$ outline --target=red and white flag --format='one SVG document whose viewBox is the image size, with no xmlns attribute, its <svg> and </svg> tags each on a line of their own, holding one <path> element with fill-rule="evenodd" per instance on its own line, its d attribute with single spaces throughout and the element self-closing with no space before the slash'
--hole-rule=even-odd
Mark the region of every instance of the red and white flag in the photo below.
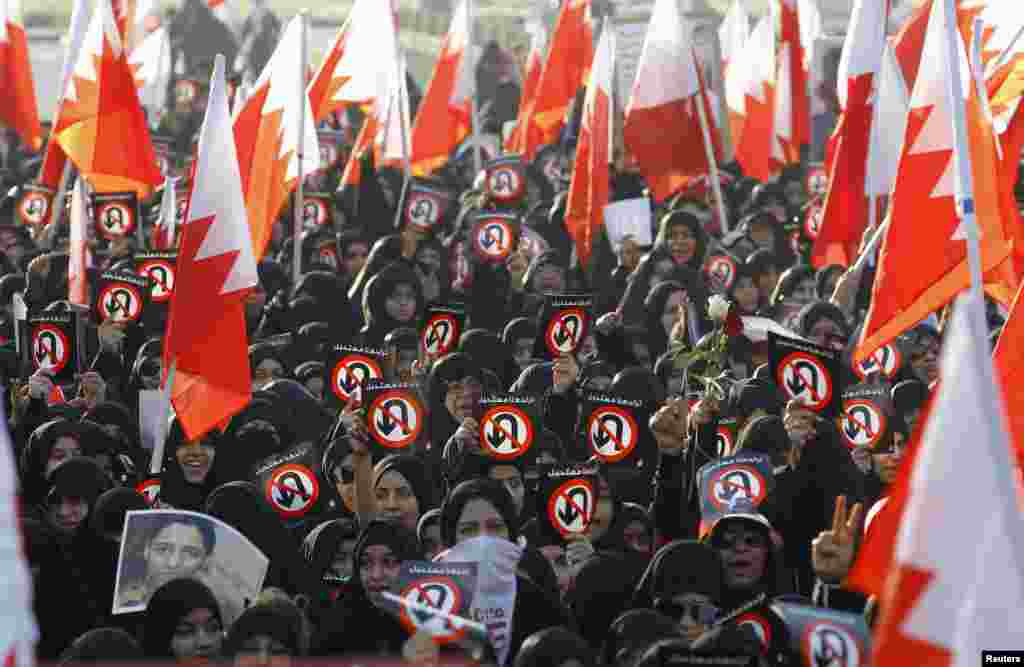
<svg viewBox="0 0 1024 667">
<path fill-rule="evenodd" d="M 129 57 L 139 89 L 140 102 L 146 108 L 150 118 L 154 125 L 166 108 L 169 87 L 173 72 L 171 45 L 167 28 L 161 27 L 147 35 L 131 53 Z"/>
<path fill-rule="evenodd" d="M 153 232 L 153 249 L 162 251 L 173 250 L 175 246 L 177 227 L 177 178 L 169 176 L 165 179 L 158 220 Z"/>
<path fill-rule="evenodd" d="M 766 16 L 757 23 L 744 49 L 730 66 L 726 78 L 726 88 L 731 133 L 737 159 L 746 175 L 764 181 L 770 180 L 778 164 L 772 160 L 773 147 L 776 143 L 774 132 L 775 61 L 776 56 L 774 28 L 771 18 Z"/>
<path fill-rule="evenodd" d="M 875 92 L 872 105 L 871 135 L 865 179 L 867 196 L 887 197 L 893 192 L 902 148 L 902 140 L 893 141 L 893 137 L 905 138 L 909 111 L 909 94 L 891 43 L 886 43 L 881 68 L 876 78 Z"/>
<path fill-rule="evenodd" d="M 52 136 L 86 179 L 97 192 L 135 191 L 142 199 L 164 180 L 158 167 L 144 113 L 140 103 L 133 74 L 114 19 L 109 0 L 98 0 L 66 92 L 57 113 Z"/>
<path fill-rule="evenodd" d="M 801 147 L 810 142 L 810 105 L 808 89 L 809 75 L 808 48 L 818 36 L 812 32 L 816 22 L 820 30 L 820 18 L 816 21 L 814 16 L 805 16 L 813 5 L 799 0 L 773 0 L 773 12 L 776 16 L 778 28 L 777 68 L 774 102 L 774 129 L 775 139 L 772 145 L 772 157 L 779 166 L 800 162 Z"/>
<path fill-rule="evenodd" d="M 517 121 L 514 129 L 505 142 L 505 149 L 512 153 L 526 154 L 528 150 L 528 145 L 531 141 L 529 136 L 531 132 L 535 135 L 531 143 L 538 145 L 540 141 L 539 130 L 531 121 L 533 104 L 535 100 L 543 67 L 547 42 L 547 30 L 541 26 L 536 26 L 532 34 L 530 52 L 527 59 Z"/>
<path fill-rule="evenodd" d="M 742 0 L 734 0 L 723 19 L 718 31 L 719 41 L 721 45 L 721 64 L 723 74 L 727 73 L 730 66 L 740 55 L 750 35 L 750 18 Z"/>
<path fill-rule="evenodd" d="M 901 475 L 909 474 L 906 503 L 896 539 L 894 559 L 880 603 L 881 617 L 877 630 L 872 664 L 878 667 L 901 667 L 908 665 L 963 667 L 978 665 L 982 651 L 1020 646 L 1020 621 L 1011 610 L 1024 609 L 1024 538 L 1018 470 L 1006 425 L 1005 402 L 996 382 L 988 346 L 985 310 L 980 291 L 971 291 L 957 302 L 942 354 L 942 377 L 920 445 L 912 465 L 902 469 Z"/>
<path fill-rule="evenodd" d="M 68 302 L 86 308 L 90 307 L 88 276 L 87 271 L 90 265 L 90 252 L 88 246 L 90 219 L 87 196 L 84 182 L 78 178 L 73 189 L 70 204 L 69 227 Z"/>
<path fill-rule="evenodd" d="M 697 104 L 704 104 L 706 118 L 713 118 L 693 51 L 692 27 L 684 23 L 676 0 L 658 0 L 652 12 L 623 129 L 626 148 L 636 161 L 656 201 L 664 201 L 684 186 L 690 177 L 710 171 Z M 709 124 L 709 130 L 718 158 L 717 128 Z M 665 133 L 663 128 L 672 126 L 673 132 Z"/>
<path fill-rule="evenodd" d="M 0 107 L 0 123 L 16 131 L 22 143 L 34 152 L 42 147 L 42 134 L 33 82 L 32 70 L 29 58 L 26 33 L 22 20 L 20 0 L 0 0 L 0 81 L 5 92 L 5 101 Z"/>
<path fill-rule="evenodd" d="M 66 43 L 59 91 L 63 96 L 66 92 L 90 23 L 90 10 L 88 0 L 74 0 L 71 19 L 66 37 Z M 59 189 L 62 175 L 67 161 L 67 157 L 58 142 L 54 140 L 52 134 L 47 144 L 38 179 L 41 184 L 55 191 Z"/>
<path fill-rule="evenodd" d="M 319 145 L 308 97 L 296 94 L 302 75 L 302 15 L 298 15 L 289 23 L 279 44 L 258 80 L 251 95 L 235 113 L 233 126 L 254 253 L 258 260 L 265 255 L 272 236 L 273 226 L 291 190 L 296 186 L 299 174 L 309 174 L 319 168 Z M 304 130 L 300 147 L 299 126 Z"/>
<path fill-rule="evenodd" d="M 889 212 L 891 218 L 881 247 L 870 307 L 854 357 L 857 362 L 948 303 L 970 283 L 965 244 L 959 239 L 960 221 L 956 207 L 955 150 L 968 152 L 972 170 L 973 198 L 981 239 L 982 268 L 988 290 L 1008 303 L 1017 289 L 1016 277 L 1012 270 L 1012 246 L 1004 226 L 1007 193 L 1000 192 L 996 166 L 997 143 L 988 114 L 971 75 L 962 38 L 954 17 L 946 17 L 945 0 L 933 3 L 920 67 L 911 98 L 907 131 Z M 953 103 L 946 87 L 953 78 L 948 39 L 953 41 L 963 76 L 957 87 L 965 99 L 968 146 L 956 147 L 953 134 Z M 928 257 L 928 262 L 908 262 L 907 257 Z"/>
<path fill-rule="evenodd" d="M 255 258 L 250 237 L 229 108 L 223 55 L 216 57 L 205 118 L 199 135 L 195 172 L 186 221 L 182 228 L 175 287 L 171 303 L 164 345 L 164 368 L 175 367 L 170 397 L 187 439 L 192 442 L 228 420 L 251 400 L 251 382 L 245 314 L 245 299 L 258 282 Z"/>
<path fill-rule="evenodd" d="M 815 266 L 838 264 L 848 266 L 854 261 L 864 230 L 868 223 L 868 200 L 866 192 L 866 172 L 871 139 L 872 95 L 885 50 L 888 0 L 855 0 L 837 75 L 838 93 L 842 114 L 833 135 L 834 152 L 820 230 L 813 247 L 812 262 Z"/>
<path fill-rule="evenodd" d="M 5 408 L 0 405 L 0 567 L 5 574 L 0 580 L 0 591 L 5 607 L 0 626 L 0 654 L 6 667 L 31 667 L 35 665 L 36 643 L 39 638 L 33 603 L 33 577 L 26 556 L 25 541 L 22 529 L 22 508 L 18 493 L 19 481 L 14 454 L 16 450 L 10 434 Z"/>
<path fill-rule="evenodd" d="M 307 89 L 316 122 L 353 104 L 363 106 L 368 112 L 372 112 L 372 105 L 378 102 L 385 106 L 400 69 L 399 48 L 394 16 L 387 4 L 378 0 L 357 0 Z"/>
<path fill-rule="evenodd" d="M 533 105 L 531 122 L 537 129 L 537 145 L 530 139 L 524 156 L 531 161 L 540 147 L 557 143 L 561 131 L 564 126 L 567 113 L 579 90 L 585 85 L 594 55 L 593 43 L 594 37 L 591 25 L 591 0 L 564 0 L 555 25 Z"/>
<path fill-rule="evenodd" d="M 421 176 L 428 175 L 447 162 L 451 153 L 462 143 L 471 132 L 472 100 L 475 94 L 476 47 L 471 43 L 472 29 L 472 0 L 461 0 L 454 13 L 449 31 L 442 45 L 432 78 L 421 101 L 412 132 L 412 172 Z"/>
<path fill-rule="evenodd" d="M 566 204 L 565 227 L 574 241 L 576 254 L 582 267 L 587 268 L 596 233 L 604 224 L 604 209 L 609 201 L 612 134 L 612 95 L 615 72 L 615 33 L 606 20 L 595 54 L 583 108 L 581 126 L 572 178 Z"/>
</svg>

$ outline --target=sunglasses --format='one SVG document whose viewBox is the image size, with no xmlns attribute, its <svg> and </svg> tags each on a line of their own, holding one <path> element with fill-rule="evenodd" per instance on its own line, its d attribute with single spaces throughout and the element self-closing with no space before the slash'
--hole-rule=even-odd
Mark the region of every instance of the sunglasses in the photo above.
<svg viewBox="0 0 1024 667">
<path fill-rule="evenodd" d="M 713 624 L 719 617 L 721 612 L 719 608 L 709 603 L 697 602 L 677 602 L 671 599 L 656 599 L 654 606 L 655 610 L 664 615 L 674 619 L 679 619 L 688 616 L 699 624 L 707 626 Z"/>
<path fill-rule="evenodd" d="M 748 548 L 767 548 L 767 541 L 765 537 L 761 535 L 751 533 L 743 535 L 726 535 L 718 537 L 714 542 L 713 546 L 717 549 L 735 549 L 741 546 Z"/>
</svg>

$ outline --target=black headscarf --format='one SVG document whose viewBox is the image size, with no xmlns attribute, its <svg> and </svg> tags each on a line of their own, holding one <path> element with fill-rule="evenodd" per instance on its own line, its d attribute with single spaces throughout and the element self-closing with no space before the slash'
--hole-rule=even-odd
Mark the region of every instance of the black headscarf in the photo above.
<svg viewBox="0 0 1024 667">
<path fill-rule="evenodd" d="M 583 638 L 563 627 L 556 627 L 543 630 L 528 637 L 521 645 L 513 663 L 513 667 L 545 667 L 564 664 L 570 660 L 582 665 L 593 665 L 595 660 L 594 652 Z"/>
<path fill-rule="evenodd" d="M 224 437 L 218 429 L 213 429 L 203 437 L 202 441 L 214 448 L 215 452 L 213 464 L 203 483 L 198 485 L 187 482 L 176 456 L 177 449 L 186 444 L 186 438 L 179 421 L 175 417 L 170 427 L 166 442 L 160 493 L 161 500 L 178 509 L 200 511 L 205 499 L 218 484 L 218 479 L 224 477 L 230 465 L 230 457 L 220 446 Z"/>
<path fill-rule="evenodd" d="M 670 598 L 680 594 L 697 593 L 708 596 L 713 603 L 720 604 L 723 598 L 724 586 L 724 569 L 718 553 L 710 546 L 696 541 L 682 540 L 663 546 L 655 555 L 636 587 L 632 606 L 636 608 L 653 608 L 658 598 Z"/>
<path fill-rule="evenodd" d="M 515 380 L 519 370 L 512 357 L 510 346 L 502 341 L 495 333 L 485 329 L 471 329 L 463 333 L 459 341 L 458 352 L 467 355 L 481 366 L 494 372 L 499 378 L 502 388 L 509 387 Z"/>
<path fill-rule="evenodd" d="M 117 487 L 106 491 L 98 497 L 89 520 L 90 528 L 94 534 L 101 536 L 113 534 L 121 535 L 126 517 L 127 512 L 146 510 L 148 506 L 144 498 L 132 488 Z"/>
<path fill-rule="evenodd" d="M 24 501 L 30 504 L 35 504 L 42 501 L 47 489 L 45 469 L 54 445 L 60 437 L 69 436 L 74 438 L 85 453 L 85 445 L 81 441 L 80 424 L 64 418 L 57 418 L 44 423 L 35 429 L 31 434 L 20 458 L 20 479 L 22 486 L 22 496 Z"/>
<path fill-rule="evenodd" d="M 144 657 L 142 648 L 133 636 L 123 629 L 115 627 L 104 627 L 91 630 L 78 637 L 61 655 L 59 665 L 127 663 L 140 663 Z"/>
<path fill-rule="evenodd" d="M 256 636 L 268 636 L 278 641 L 289 650 L 289 655 L 295 657 L 305 656 L 306 651 L 305 622 L 299 609 L 293 604 L 278 603 L 258 604 L 245 610 L 233 623 L 227 635 L 224 646 L 224 655 L 230 657 L 237 656 L 247 639 Z"/>
<path fill-rule="evenodd" d="M 581 635 L 593 646 L 598 646 L 607 634 L 612 621 L 625 610 L 629 601 L 624 593 L 634 588 L 642 573 L 642 568 L 637 561 L 614 555 L 601 555 L 587 561 L 580 569 L 565 602 L 576 618 Z"/>
<path fill-rule="evenodd" d="M 321 582 L 328 583 L 327 578 L 331 576 L 330 569 L 334 561 L 339 548 L 344 541 L 357 538 L 359 534 L 357 521 L 347 519 L 336 519 L 324 522 L 315 527 L 306 537 L 303 542 L 302 549 L 303 556 L 311 569 L 314 576 Z M 331 581 L 329 583 L 338 584 L 343 582 Z"/>
<path fill-rule="evenodd" d="M 435 362 L 427 381 L 428 409 L 430 424 L 430 440 L 432 448 L 439 456 L 442 449 L 459 425 L 452 417 L 445 405 L 448 384 L 460 381 L 468 377 L 474 378 L 483 382 L 484 376 L 480 366 L 466 355 L 459 353 L 452 353 Z"/>
<path fill-rule="evenodd" d="M 420 280 L 405 262 L 388 265 L 367 282 L 362 295 L 362 312 L 364 323 L 359 335 L 363 345 L 381 346 L 387 334 L 395 329 L 417 325 L 422 316 L 425 305 Z M 403 283 L 412 287 L 416 301 L 416 312 L 410 322 L 400 322 L 390 317 L 386 311 L 385 302 L 397 287 Z"/>
<path fill-rule="evenodd" d="M 170 645 L 175 630 L 182 618 L 196 609 L 210 609 L 222 621 L 221 609 L 214 595 L 206 585 L 194 579 L 175 579 L 163 585 L 155 591 L 150 599 L 144 614 L 143 649 L 145 657 L 150 660 L 168 659 L 173 658 Z"/>
<path fill-rule="evenodd" d="M 270 561 L 264 586 L 276 586 L 292 593 L 311 593 L 317 590 L 319 582 L 309 570 L 302 558 L 297 541 L 281 522 L 278 516 L 255 484 L 235 481 L 220 486 L 211 493 L 203 508 L 203 512 L 230 524 L 249 539 Z"/>
<path fill-rule="evenodd" d="M 353 554 L 353 575 L 349 594 L 339 601 L 337 610 L 325 617 L 313 642 L 315 654 L 324 656 L 342 653 L 361 655 L 385 654 L 394 656 L 400 654 L 403 645 L 408 638 L 408 634 L 396 617 L 380 609 L 371 601 L 363 587 L 360 566 L 362 557 L 368 547 L 376 545 L 388 545 L 398 561 L 421 560 L 422 556 L 415 537 L 396 524 L 379 520 L 372 520 L 362 529 Z"/>
<path fill-rule="evenodd" d="M 446 547 L 455 546 L 457 539 L 457 524 L 466 505 L 473 499 L 481 498 L 488 501 L 503 518 L 509 531 L 509 541 L 517 541 L 519 533 L 519 522 L 513 499 L 502 483 L 489 479 L 476 479 L 461 483 L 450 492 L 442 507 L 441 518 L 441 538 Z"/>
<path fill-rule="evenodd" d="M 435 494 L 429 480 L 423 460 L 411 455 L 390 455 L 379 462 L 375 467 L 375 488 L 386 473 L 393 471 L 403 476 L 409 483 L 417 500 L 420 516 L 436 505 Z"/>
<path fill-rule="evenodd" d="M 678 623 L 668 617 L 649 609 L 633 609 L 616 618 L 611 624 L 602 647 L 603 664 L 609 665 L 632 664 L 632 660 L 650 644 L 661 639 L 679 635 Z"/>
</svg>

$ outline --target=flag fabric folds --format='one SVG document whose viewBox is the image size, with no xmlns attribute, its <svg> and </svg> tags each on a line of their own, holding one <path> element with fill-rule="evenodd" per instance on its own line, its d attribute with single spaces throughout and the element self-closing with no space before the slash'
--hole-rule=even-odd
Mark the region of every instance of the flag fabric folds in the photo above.
<svg viewBox="0 0 1024 667">
<path fill-rule="evenodd" d="M 246 219 L 247 214 L 229 112 L 223 55 L 216 58 L 207 109 L 199 138 L 195 171 L 186 222 L 182 228 L 176 277 L 164 345 L 164 369 L 175 368 L 170 398 L 188 441 L 194 441 L 226 421 L 250 402 L 252 390 L 245 316 L 245 299 L 258 282 L 255 259 Z"/>
</svg>

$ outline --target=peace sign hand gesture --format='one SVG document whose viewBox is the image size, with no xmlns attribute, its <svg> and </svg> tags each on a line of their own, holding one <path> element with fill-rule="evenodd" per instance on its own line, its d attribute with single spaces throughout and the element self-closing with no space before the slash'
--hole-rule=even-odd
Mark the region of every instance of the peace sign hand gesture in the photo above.
<svg viewBox="0 0 1024 667">
<path fill-rule="evenodd" d="M 821 532 L 812 542 L 812 562 L 815 573 L 823 582 L 837 584 L 844 580 L 854 562 L 858 537 L 861 531 L 864 512 L 862 503 L 856 503 L 851 511 L 847 512 L 847 497 L 839 496 L 836 501 L 831 530 Z"/>
</svg>

